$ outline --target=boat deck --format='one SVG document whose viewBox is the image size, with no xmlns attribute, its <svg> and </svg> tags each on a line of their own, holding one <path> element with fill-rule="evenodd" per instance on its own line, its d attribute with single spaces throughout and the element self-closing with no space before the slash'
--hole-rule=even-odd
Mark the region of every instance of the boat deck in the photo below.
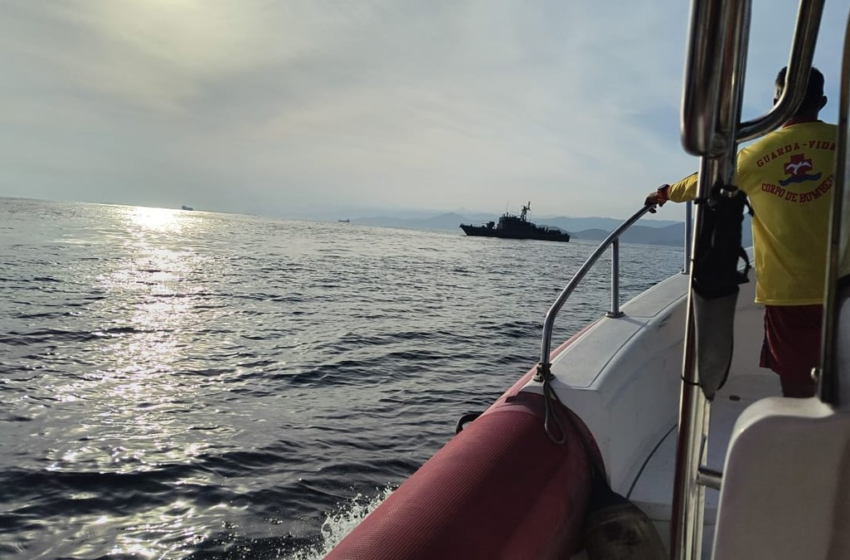
<svg viewBox="0 0 850 560">
<path fill-rule="evenodd" d="M 769 371 L 731 375 L 728 383 L 718 394 L 711 406 L 707 466 L 722 472 L 727 448 L 735 422 L 743 410 L 759 399 L 780 395 L 779 379 Z M 669 542 L 669 534 L 671 518 L 677 430 L 672 429 L 647 462 L 628 497 L 652 519 L 665 542 Z M 706 487 L 705 496 L 705 530 L 703 546 L 703 558 L 709 558 L 717 509 L 719 492 Z"/>
</svg>

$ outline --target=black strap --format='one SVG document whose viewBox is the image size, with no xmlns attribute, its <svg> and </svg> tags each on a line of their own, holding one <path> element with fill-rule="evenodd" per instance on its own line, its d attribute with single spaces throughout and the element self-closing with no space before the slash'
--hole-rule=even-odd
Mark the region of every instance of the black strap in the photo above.
<svg viewBox="0 0 850 560">
<path fill-rule="evenodd" d="M 745 194 L 733 185 L 725 185 L 718 183 L 713 188 L 709 197 L 700 201 L 704 206 L 697 234 L 694 258 L 695 262 L 693 284 L 694 290 L 706 299 L 714 299 L 737 293 L 739 284 L 747 281 L 746 276 L 750 266 L 742 247 L 742 228 L 744 207 L 747 203 Z M 738 270 L 738 260 L 743 254 L 746 265 L 746 272 L 742 276 Z"/>
</svg>

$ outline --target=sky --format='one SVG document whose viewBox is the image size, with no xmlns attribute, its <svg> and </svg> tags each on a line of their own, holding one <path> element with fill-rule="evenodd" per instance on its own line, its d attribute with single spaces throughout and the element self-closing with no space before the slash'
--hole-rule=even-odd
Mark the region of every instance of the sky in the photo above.
<svg viewBox="0 0 850 560">
<path fill-rule="evenodd" d="M 501 212 L 531 200 L 534 216 L 600 216 L 626 218 L 639 208 L 647 192 L 696 170 L 697 159 L 682 151 L 678 127 L 689 10 L 686 0 L 67 0 L 61 2 L 0 1 L 0 196 L 110 203 L 291 216 L 349 217 L 401 210 Z M 752 119 L 771 108 L 773 78 L 788 59 L 798 3 L 790 0 L 754 0 L 743 117 Z M 836 122 L 841 49 L 849 7 L 842 2 L 827 2 L 814 63 L 825 73 L 829 103 L 821 118 Z M 683 210 L 665 206 L 658 218 L 680 219 Z"/>
</svg>

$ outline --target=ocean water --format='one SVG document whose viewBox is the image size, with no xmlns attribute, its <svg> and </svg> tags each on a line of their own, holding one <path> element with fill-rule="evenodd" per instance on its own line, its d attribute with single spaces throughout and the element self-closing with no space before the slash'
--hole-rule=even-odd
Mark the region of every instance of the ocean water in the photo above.
<svg viewBox="0 0 850 560">
<path fill-rule="evenodd" d="M 325 551 L 452 436 L 456 420 L 464 413 L 482 411 L 537 361 L 544 313 L 596 244 L 577 241 L 568 244 L 469 238 L 457 233 L 425 232 L 150 208 L 0 199 L 0 559 L 320 559 Z M 680 248 L 625 245 L 620 247 L 623 302 L 682 268 Z M 560 312 L 554 343 L 560 342 L 608 309 L 610 281 L 610 251 Z"/>
</svg>

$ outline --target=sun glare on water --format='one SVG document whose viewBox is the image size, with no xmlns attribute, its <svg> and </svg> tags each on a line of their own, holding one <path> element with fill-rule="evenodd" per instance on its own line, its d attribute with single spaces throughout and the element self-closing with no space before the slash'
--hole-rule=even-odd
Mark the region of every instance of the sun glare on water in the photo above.
<svg viewBox="0 0 850 560">
<path fill-rule="evenodd" d="M 179 231 L 182 227 L 183 221 L 181 218 L 184 213 L 179 210 L 160 208 L 134 207 L 128 214 L 129 221 L 144 230 L 163 231 Z"/>
</svg>

